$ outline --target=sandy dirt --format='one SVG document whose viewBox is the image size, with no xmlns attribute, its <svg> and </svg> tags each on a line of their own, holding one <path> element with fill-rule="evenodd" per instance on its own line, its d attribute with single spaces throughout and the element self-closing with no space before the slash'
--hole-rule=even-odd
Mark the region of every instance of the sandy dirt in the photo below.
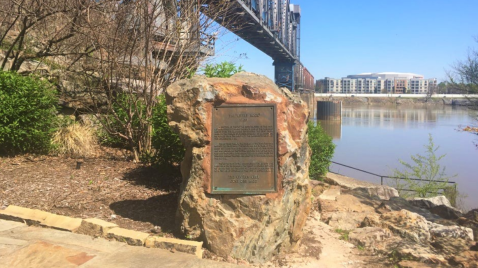
<svg viewBox="0 0 478 268">
<path fill-rule="evenodd" d="M 257 267 L 266 268 L 286 267 L 295 268 L 347 268 L 352 267 L 357 268 L 364 267 L 388 267 L 385 260 L 359 249 L 352 244 L 340 238 L 342 236 L 320 220 L 320 215 L 317 211 L 313 211 L 309 217 L 304 228 L 304 236 L 298 249 L 297 252 L 280 256 L 271 262 L 261 265 L 256 265 Z"/>
</svg>

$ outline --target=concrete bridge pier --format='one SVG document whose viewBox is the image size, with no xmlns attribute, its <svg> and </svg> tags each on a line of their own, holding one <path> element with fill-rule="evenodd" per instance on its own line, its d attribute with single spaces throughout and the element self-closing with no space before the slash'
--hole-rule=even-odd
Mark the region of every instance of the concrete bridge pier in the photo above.
<svg viewBox="0 0 478 268">
<path fill-rule="evenodd" d="M 278 86 L 279 87 L 284 87 L 288 88 L 291 92 L 294 91 L 295 84 L 294 77 L 294 67 L 296 63 L 295 61 L 283 61 L 275 60 L 273 64 L 275 67 L 275 82 Z"/>
<path fill-rule="evenodd" d="M 342 121 L 341 120 L 342 102 L 338 101 L 317 101 L 317 120 Z"/>
</svg>

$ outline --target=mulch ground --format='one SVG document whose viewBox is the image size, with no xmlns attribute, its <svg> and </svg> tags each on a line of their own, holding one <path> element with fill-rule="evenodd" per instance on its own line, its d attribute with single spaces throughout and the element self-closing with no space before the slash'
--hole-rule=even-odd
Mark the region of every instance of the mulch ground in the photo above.
<svg viewBox="0 0 478 268">
<path fill-rule="evenodd" d="M 42 210 L 57 214 L 80 218 L 98 218 L 112 222 L 124 228 L 150 233 L 161 233 L 166 236 L 171 236 L 175 228 L 174 222 L 177 205 L 178 191 L 181 179 L 179 171 L 165 172 L 155 168 L 138 164 L 120 157 L 105 157 L 84 160 L 79 169 L 77 169 L 77 160 L 63 157 L 25 155 L 10 158 L 6 157 L 0 158 L 0 208 L 13 205 Z"/>
<path fill-rule="evenodd" d="M 93 159 L 85 159 L 78 170 L 76 159 L 62 157 L 26 155 L 13 157 L 0 157 L 0 209 L 4 208 L 9 205 L 14 205 L 51 212 L 57 214 L 80 218 L 97 218 L 112 222 L 123 228 L 161 235 L 168 237 L 173 237 L 176 230 L 175 223 L 175 215 L 177 207 L 178 195 L 181 178 L 179 171 L 172 171 L 166 172 L 156 168 L 132 162 L 118 151 L 111 151 Z M 241 264 L 247 264 L 247 262 L 230 258 L 222 258 L 205 249 L 204 257 L 213 260 Z M 280 256 L 264 266 L 260 265 L 255 267 L 278 267 L 289 266 L 281 261 L 286 258 L 296 258 L 301 259 L 307 257 L 300 255 L 294 257 Z M 320 249 L 315 251 L 306 250 L 306 254 L 318 256 Z"/>
</svg>

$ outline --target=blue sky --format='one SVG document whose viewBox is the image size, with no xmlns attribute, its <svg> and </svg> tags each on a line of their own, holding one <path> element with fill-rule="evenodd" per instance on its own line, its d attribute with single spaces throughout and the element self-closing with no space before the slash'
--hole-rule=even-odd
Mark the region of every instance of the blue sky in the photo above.
<svg viewBox="0 0 478 268">
<path fill-rule="evenodd" d="M 344 0 L 331 1 L 327 0 L 293 0 L 290 2 L 300 5 L 302 10 L 301 33 L 301 60 L 317 80 L 326 76 L 336 78 L 364 72 L 409 72 L 423 74 L 427 78 L 437 78 L 441 81 L 446 79 L 446 70 L 457 60 L 464 59 L 469 48 L 478 48 L 478 43 L 473 38 L 478 35 L 478 0 Z M 272 79 L 274 74 L 272 59 L 244 41 L 230 33 L 221 37 L 216 43 L 216 57 L 213 61 L 231 61 L 243 65 L 245 70 L 266 75 Z"/>
</svg>

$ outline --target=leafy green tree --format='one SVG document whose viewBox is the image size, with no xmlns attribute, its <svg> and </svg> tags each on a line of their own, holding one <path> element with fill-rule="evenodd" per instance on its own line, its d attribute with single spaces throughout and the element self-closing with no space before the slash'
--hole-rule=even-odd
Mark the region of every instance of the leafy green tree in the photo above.
<svg viewBox="0 0 478 268">
<path fill-rule="evenodd" d="M 447 89 L 448 87 L 447 82 L 440 82 L 438 85 L 438 93 L 441 94 L 446 94 L 448 93 L 448 89 Z"/>
<path fill-rule="evenodd" d="M 332 141 L 332 137 L 331 137 L 324 131 L 319 122 L 315 126 L 313 122 L 309 122 L 308 127 L 308 135 L 309 145 L 312 152 L 309 169 L 309 175 L 311 179 L 318 180 L 327 173 L 329 165 L 334 153 L 335 145 Z"/>
<path fill-rule="evenodd" d="M 51 142 L 52 135 L 55 129 L 58 99 L 55 91 L 51 84 L 46 81 L 33 76 L 22 76 L 16 73 L 10 72 L 0 72 L 0 154 L 33 153 L 45 153 L 49 151 Z"/>
<path fill-rule="evenodd" d="M 436 153 L 440 146 L 435 146 L 432 136 L 430 133 L 428 144 L 424 146 L 425 150 L 425 155 L 417 154 L 411 156 L 412 164 L 399 159 L 402 169 L 393 169 L 394 177 L 403 178 L 404 183 L 402 183 L 400 179 L 396 179 L 395 186 L 401 195 L 412 197 L 431 197 L 439 195 L 439 193 L 449 187 L 448 183 L 450 179 L 457 175 L 448 176 L 445 171 L 445 167 L 440 165 L 440 161 L 447 155 L 437 155 Z M 404 189 L 412 190 L 405 193 Z"/>
<path fill-rule="evenodd" d="M 236 66 L 234 63 L 225 61 L 220 63 L 214 64 L 206 64 L 205 68 L 203 70 L 206 77 L 214 77 L 227 78 L 239 72 L 243 72 L 242 65 Z"/>
</svg>

